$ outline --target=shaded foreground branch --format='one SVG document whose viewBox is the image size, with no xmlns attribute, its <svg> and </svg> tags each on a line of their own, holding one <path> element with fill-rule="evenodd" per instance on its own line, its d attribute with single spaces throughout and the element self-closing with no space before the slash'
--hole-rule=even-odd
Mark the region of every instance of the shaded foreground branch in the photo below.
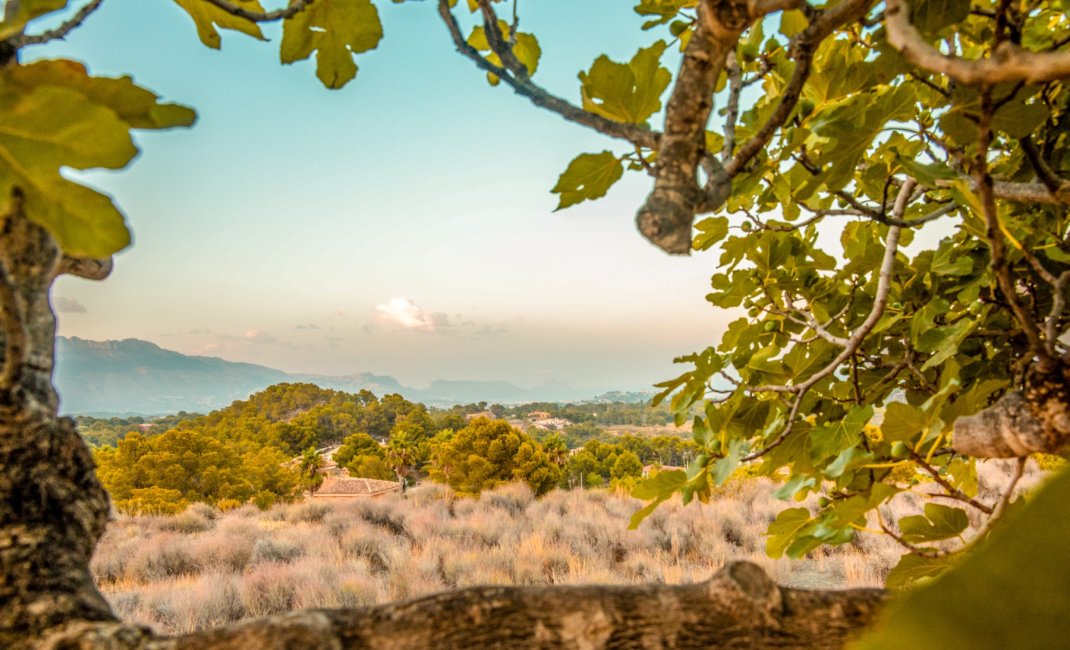
<svg viewBox="0 0 1070 650">
<path fill-rule="evenodd" d="M 435 648 L 700 648 L 723 647 L 772 648 L 838 648 L 872 619 L 884 600 L 883 591 L 874 589 L 824 592 L 779 588 L 757 565 L 741 562 L 728 565 L 707 582 L 688 585 L 514 587 L 475 587 L 405 602 L 361 609 L 303 611 L 174 638 L 154 638 L 137 629 L 114 624 L 78 624 L 46 640 L 46 647 L 59 647 L 76 638 L 83 647 L 143 648 L 155 650 L 309 648 L 388 648 L 395 650 Z"/>
</svg>

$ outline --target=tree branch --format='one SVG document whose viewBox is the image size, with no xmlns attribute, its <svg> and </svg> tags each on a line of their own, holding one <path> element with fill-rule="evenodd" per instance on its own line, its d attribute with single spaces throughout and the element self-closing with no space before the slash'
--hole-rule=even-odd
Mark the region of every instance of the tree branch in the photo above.
<svg viewBox="0 0 1070 650">
<path fill-rule="evenodd" d="M 725 172 L 731 177 L 736 176 L 754 156 L 766 146 L 777 130 L 787 122 L 799 98 L 810 73 L 813 57 L 821 42 L 840 26 L 861 19 L 868 11 L 874 0 L 846 0 L 825 11 L 815 11 L 816 16 L 802 33 L 793 38 L 789 46 L 789 51 L 795 62 L 795 68 L 788 83 L 779 95 L 779 102 L 773 113 L 757 133 L 748 140 L 730 162 L 725 163 Z"/>
<path fill-rule="evenodd" d="M 995 46 L 987 59 L 972 60 L 942 53 L 928 43 L 910 22 L 909 9 L 903 0 L 887 0 L 885 21 L 888 42 L 909 62 L 927 71 L 946 75 L 965 85 L 975 86 L 1008 82 L 1024 81 L 1033 83 L 1052 81 L 1070 76 L 1070 52 L 1048 52 L 1040 53 L 1024 50 L 1006 39 Z"/>
<path fill-rule="evenodd" d="M 67 274 L 90 280 L 102 280 L 108 277 L 114 268 L 113 258 L 99 259 L 65 256 L 60 261 L 57 274 Z"/>
<path fill-rule="evenodd" d="M 316 0 L 292 0 L 288 7 L 268 12 L 258 12 L 250 11 L 233 4 L 227 0 L 203 0 L 233 15 L 254 22 L 273 22 L 290 18 L 305 10 L 309 6 Z"/>
<path fill-rule="evenodd" d="M 761 449 L 745 457 L 744 461 L 754 460 L 763 456 L 784 442 L 792 430 L 794 421 L 804 396 L 816 383 L 833 372 L 848 359 L 857 352 L 866 337 L 879 321 L 884 312 L 891 289 L 892 278 L 901 230 L 901 226 L 890 226 L 885 243 L 885 250 L 878 276 L 878 282 L 874 294 L 874 302 L 866 318 L 847 340 L 847 344 L 832 362 L 816 372 L 803 383 L 790 386 L 774 386 L 770 385 L 754 387 L 750 392 L 788 392 L 796 395 L 784 430 L 770 443 Z M 893 211 L 893 217 L 900 219 L 905 212 L 907 205 L 913 194 L 917 182 L 909 177 L 901 186 Z"/>
<path fill-rule="evenodd" d="M 720 205 L 731 193 L 731 181 L 718 160 L 711 158 L 706 161 L 710 178 L 705 192 L 697 185 L 697 169 L 705 154 L 705 133 L 712 105 L 712 96 L 718 77 L 724 69 L 728 54 L 733 50 L 740 36 L 753 20 L 745 3 L 729 1 L 715 3 L 711 0 L 702 0 L 699 5 L 699 18 L 684 54 L 671 96 L 666 105 L 664 132 L 659 143 L 654 188 L 636 215 L 636 222 L 640 233 L 652 243 L 670 254 L 689 254 L 692 240 L 692 224 L 700 205 Z"/>
<path fill-rule="evenodd" d="M 850 635 L 872 621 L 885 599 L 882 589 L 815 591 L 778 587 L 757 565 L 737 561 L 726 566 L 707 582 L 678 585 L 507 587 L 475 587 L 452 591 L 405 602 L 358 609 L 300 611 L 167 639 L 167 647 L 173 650 L 219 650 L 226 648 L 367 648 L 387 646 L 394 650 L 437 648 L 508 648 L 518 650 L 542 648 L 690 648 L 745 647 L 757 650 L 792 647 L 841 648 Z M 63 629 L 39 645 L 50 647 L 82 647 L 74 640 L 89 637 L 93 628 L 119 628 L 118 624 L 87 623 L 75 629 Z M 143 650 L 162 647 L 139 628 L 125 627 L 126 637 L 140 640 L 121 647 Z M 95 632 L 97 638 L 121 638 L 119 633 Z"/>
<path fill-rule="evenodd" d="M 567 120 L 595 130 L 605 135 L 624 140 L 648 149 L 657 149 L 660 134 L 638 125 L 616 122 L 582 109 L 550 93 L 532 82 L 528 78 L 518 79 L 507 70 L 488 61 L 466 41 L 450 8 L 448 0 L 439 0 L 438 4 L 439 14 L 446 25 L 456 48 L 462 55 L 471 60 L 481 69 L 498 77 L 518 94 L 528 99 L 535 105 L 555 113 Z"/>
<path fill-rule="evenodd" d="M 12 45 L 17 49 L 30 45 L 43 44 L 55 40 L 63 39 L 72 31 L 81 25 L 87 17 L 100 7 L 104 0 L 91 0 L 69 19 L 54 29 L 35 35 L 21 34 L 11 40 Z"/>
</svg>

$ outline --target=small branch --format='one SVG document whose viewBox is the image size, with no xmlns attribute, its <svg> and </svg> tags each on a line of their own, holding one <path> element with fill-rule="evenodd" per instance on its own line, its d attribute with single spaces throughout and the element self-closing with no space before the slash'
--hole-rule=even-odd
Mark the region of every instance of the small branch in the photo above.
<svg viewBox="0 0 1070 650">
<path fill-rule="evenodd" d="M 448 0 L 439 0 L 438 7 L 440 16 L 445 23 L 457 50 L 481 69 L 498 77 L 518 94 L 528 99 L 535 105 L 555 113 L 567 120 L 595 130 L 605 135 L 624 140 L 647 149 L 658 149 L 660 134 L 641 126 L 616 122 L 582 109 L 550 93 L 527 79 L 518 79 L 507 70 L 488 61 L 476 50 L 467 43 L 450 8 Z"/>
<path fill-rule="evenodd" d="M 795 398 L 785 429 L 768 445 L 744 458 L 745 462 L 761 457 L 784 442 L 792 430 L 795 416 L 806 393 L 819 381 L 833 372 L 860 348 L 865 338 L 879 321 L 884 312 L 891 289 L 892 279 L 901 230 L 900 226 L 891 226 L 886 238 L 884 255 L 878 276 L 878 281 L 874 296 L 874 303 L 864 322 L 849 336 L 846 346 L 835 359 L 804 382 L 793 386 L 759 386 L 750 390 L 754 392 L 784 392 L 795 393 Z M 902 184 L 892 213 L 895 218 L 902 218 L 917 182 L 910 177 Z"/>
<path fill-rule="evenodd" d="M 965 85 L 977 86 L 1022 81 L 1037 83 L 1056 80 L 1070 76 L 1070 52 L 1050 52 L 1038 53 L 1022 49 L 1008 40 L 1002 41 L 995 46 L 987 59 L 972 60 L 942 53 L 928 43 L 910 22 L 909 10 L 903 0 L 887 0 L 886 20 L 887 40 L 907 61 L 930 72 L 946 75 Z"/>
<path fill-rule="evenodd" d="M 1058 325 L 1065 307 L 1066 294 L 1067 288 L 1070 283 L 1070 271 L 1064 271 L 1056 280 L 1053 286 L 1052 306 L 1045 324 L 1045 344 L 1050 355 L 1056 356 L 1056 346 L 1059 338 Z"/>
<path fill-rule="evenodd" d="M 1032 350 L 1039 356 L 1042 362 L 1046 359 L 1050 360 L 1050 356 L 1040 337 L 1037 325 L 1018 300 L 1017 292 L 1006 255 L 1006 245 L 999 221 L 998 212 L 993 191 L 993 180 L 989 172 L 987 158 L 992 138 L 991 120 L 994 110 L 989 89 L 986 85 L 981 91 L 981 115 L 978 126 L 979 133 L 978 152 L 974 160 L 973 174 L 976 183 L 986 225 L 986 236 L 991 252 L 990 266 L 999 286 L 1013 314 L 1020 324 Z"/>
<path fill-rule="evenodd" d="M 734 51 L 727 54 L 725 66 L 729 82 L 729 95 L 726 108 L 726 116 L 724 130 L 724 142 L 721 154 L 722 163 L 726 163 L 732 158 L 735 145 L 736 125 L 738 121 L 740 97 L 743 87 L 741 70 Z"/>
<path fill-rule="evenodd" d="M 988 515 L 992 515 L 994 511 L 992 507 L 985 504 L 970 497 L 958 489 L 953 487 L 945 478 L 941 476 L 938 470 L 928 463 L 919 455 L 915 452 L 911 452 L 911 457 L 919 467 L 920 467 L 933 478 L 935 482 L 943 488 L 946 492 L 944 496 L 958 500 L 967 503 L 982 512 Z"/>
<path fill-rule="evenodd" d="M 109 276 L 114 266 L 112 258 L 100 259 L 65 256 L 61 259 L 56 275 L 66 274 L 90 280 L 102 280 Z"/>
<path fill-rule="evenodd" d="M 64 39 L 69 33 L 81 25 L 87 17 L 100 7 L 104 0 L 91 0 L 69 19 L 54 29 L 35 35 L 22 34 L 12 39 L 12 45 L 17 49 L 27 46 L 47 43 L 51 41 Z"/>
<path fill-rule="evenodd" d="M 795 62 L 795 68 L 788 83 L 779 95 L 779 101 L 771 116 L 762 126 L 740 149 L 733 159 L 725 164 L 725 172 L 731 177 L 736 176 L 768 143 L 772 137 L 787 121 L 793 111 L 811 71 L 812 59 L 821 42 L 840 26 L 863 18 L 872 4 L 872 0 L 845 0 L 827 10 L 819 12 L 804 31 L 792 39 L 789 50 Z"/>
<path fill-rule="evenodd" d="M 286 8 L 268 12 L 256 12 L 247 10 L 231 3 L 226 0 L 203 0 L 230 14 L 256 23 L 267 22 L 273 22 L 290 18 L 305 10 L 309 6 L 316 0 L 295 0 Z"/>
<path fill-rule="evenodd" d="M 993 180 L 993 196 L 998 199 L 1027 203 L 1054 205 L 1070 205 L 1070 183 L 1063 184 L 1054 195 L 1043 183 L 1035 183 L 1013 182 Z M 954 181 L 938 180 L 935 185 L 940 188 L 949 188 L 954 186 Z M 978 192 L 978 187 L 975 177 L 966 179 L 972 192 Z"/>
<path fill-rule="evenodd" d="M 506 42 L 500 29 L 498 16 L 492 7 L 489 0 L 478 0 L 484 23 L 484 32 L 491 51 L 498 55 L 504 66 L 519 80 L 524 80 L 529 77 L 528 70 L 516 57 L 511 46 Z M 510 38 L 515 39 L 515 34 L 511 32 Z"/>
<path fill-rule="evenodd" d="M 881 520 L 880 525 L 881 530 L 899 544 L 910 552 L 920 557 L 931 558 L 939 558 L 950 554 L 944 550 L 928 547 L 920 547 L 908 542 L 895 532 Z"/>
<path fill-rule="evenodd" d="M 1063 185 L 1070 185 L 1070 183 L 1059 177 L 1043 158 L 1041 155 L 1030 135 L 1020 139 L 1019 142 L 1026 156 L 1038 177 L 1052 195 L 1056 196 L 1064 189 Z"/>
</svg>

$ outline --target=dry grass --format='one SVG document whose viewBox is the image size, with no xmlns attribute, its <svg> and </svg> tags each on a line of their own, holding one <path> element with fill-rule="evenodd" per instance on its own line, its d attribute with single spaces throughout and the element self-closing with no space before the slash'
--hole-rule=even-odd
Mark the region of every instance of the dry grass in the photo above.
<svg viewBox="0 0 1070 650">
<path fill-rule="evenodd" d="M 161 633 L 179 633 L 232 621 L 307 607 L 352 607 L 410 598 L 447 589 L 485 584 L 680 583 L 705 580 L 729 560 L 745 559 L 758 563 L 781 584 L 810 588 L 879 586 L 902 552 L 887 536 L 861 535 L 851 545 L 819 549 L 803 560 L 769 559 L 764 552 L 766 526 L 786 504 L 771 497 L 771 484 L 757 479 L 732 484 L 707 505 L 666 502 L 635 531 L 627 531 L 628 519 L 641 504 L 628 496 L 602 491 L 556 491 L 536 501 L 525 485 L 508 485 L 484 494 L 480 500 L 457 499 L 448 488 L 432 484 L 416 487 L 404 498 L 392 494 L 375 500 L 331 503 L 307 502 L 260 511 L 250 506 L 223 513 L 198 505 L 175 517 L 121 517 L 111 524 L 91 564 L 95 578 L 118 615 L 125 621 L 149 626 Z M 907 493 L 886 507 L 886 515 L 915 514 L 920 497 Z M 998 483 L 1007 475 L 1006 467 L 986 468 L 982 483 Z"/>
</svg>

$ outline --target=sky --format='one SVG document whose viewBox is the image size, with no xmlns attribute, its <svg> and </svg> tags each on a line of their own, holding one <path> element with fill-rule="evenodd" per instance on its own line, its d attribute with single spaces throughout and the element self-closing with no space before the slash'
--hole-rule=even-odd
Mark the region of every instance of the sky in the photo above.
<svg viewBox="0 0 1070 650">
<path fill-rule="evenodd" d="M 331 374 L 378 373 L 420 388 L 435 379 L 501 379 L 529 388 L 551 379 L 594 390 L 643 388 L 680 373 L 670 360 L 716 342 L 731 316 L 704 301 L 716 260 L 711 254 L 672 258 L 645 242 L 635 230 L 633 216 L 650 186 L 649 177 L 629 174 L 603 199 L 558 212 L 550 189 L 573 156 L 622 146 L 535 107 L 503 87 L 492 88 L 473 64 L 456 53 L 431 1 L 377 2 L 386 35 L 377 50 L 358 57 L 358 77 L 341 91 L 327 91 L 316 81 L 312 63 L 278 64 L 278 30 L 269 26 L 267 43 L 224 31 L 221 52 L 202 46 L 188 17 L 171 0 L 109 0 L 66 40 L 25 52 L 24 59 L 66 57 L 84 61 L 95 75 L 129 75 L 164 98 L 193 106 L 200 116 L 193 129 L 136 135 L 142 154 L 126 171 L 82 173 L 79 178 L 114 197 L 128 218 L 135 244 L 117 256 L 114 274 L 102 283 L 63 277 L 53 292 L 61 335 L 98 339 L 140 338 L 180 352 L 262 364 L 290 372 Z M 602 52 L 623 61 L 660 36 L 638 30 L 642 20 L 619 0 L 522 0 L 520 29 L 538 34 L 543 54 L 536 80 L 575 103 L 580 100 L 578 75 Z M 664 64 L 674 69 L 677 55 L 668 53 Z"/>
</svg>

